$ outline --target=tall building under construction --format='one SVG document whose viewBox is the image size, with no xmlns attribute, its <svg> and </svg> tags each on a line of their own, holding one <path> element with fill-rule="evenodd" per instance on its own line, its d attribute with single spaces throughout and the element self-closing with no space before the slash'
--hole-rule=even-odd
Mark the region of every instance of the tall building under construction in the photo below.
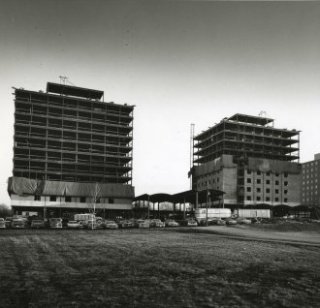
<svg viewBox="0 0 320 308">
<path fill-rule="evenodd" d="M 126 210 L 131 209 L 134 192 L 132 181 L 133 106 L 104 101 L 104 92 L 102 91 L 48 82 L 46 92 L 25 90 L 21 88 L 14 91 L 15 105 L 13 176 L 8 179 L 8 191 L 11 198 L 11 204 L 15 212 L 35 212 L 55 215 L 57 211 L 85 211 L 96 209 L 115 213 L 120 210 Z"/>
<path fill-rule="evenodd" d="M 299 131 L 275 128 L 273 119 L 264 117 L 241 114 L 236 114 L 231 117 L 222 119 L 219 123 L 194 137 L 194 146 L 192 176 L 192 184 L 194 190 L 216 189 L 224 191 L 224 206 L 237 207 L 261 205 L 285 205 L 294 206 L 300 204 L 300 192 L 301 166 L 299 162 Z"/>
</svg>

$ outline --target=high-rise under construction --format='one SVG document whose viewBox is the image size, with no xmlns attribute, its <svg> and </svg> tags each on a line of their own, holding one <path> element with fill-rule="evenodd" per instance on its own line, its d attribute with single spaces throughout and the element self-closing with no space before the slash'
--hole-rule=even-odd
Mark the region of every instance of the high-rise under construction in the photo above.
<svg viewBox="0 0 320 308">
<path fill-rule="evenodd" d="M 134 106 L 104 102 L 104 91 L 48 82 L 46 92 L 31 91 L 20 88 L 14 90 L 15 106 L 13 176 L 9 178 L 8 189 L 11 199 L 11 204 L 14 210 L 20 212 L 26 211 L 41 212 L 44 208 L 44 215 L 48 211 L 85 211 L 93 207 L 102 210 L 116 211 L 130 209 L 134 192 L 132 185 L 132 168 L 133 114 Z"/>
<path fill-rule="evenodd" d="M 299 131 L 286 129 L 275 128 L 273 119 L 267 117 L 242 114 L 238 113 L 228 118 L 224 118 L 217 124 L 194 137 L 194 158 L 192 172 L 194 190 L 217 189 L 224 191 L 224 205 L 232 207 L 259 205 L 300 205 L 300 190 L 301 168 L 299 161 Z"/>
</svg>

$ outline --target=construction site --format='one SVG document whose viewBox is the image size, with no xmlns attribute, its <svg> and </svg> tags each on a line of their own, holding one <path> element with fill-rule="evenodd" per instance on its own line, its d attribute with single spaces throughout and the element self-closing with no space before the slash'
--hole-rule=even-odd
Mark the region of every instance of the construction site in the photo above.
<svg viewBox="0 0 320 308">
<path fill-rule="evenodd" d="M 11 200 L 11 206 L 16 214 L 35 212 L 39 215 L 48 216 L 60 216 L 65 212 L 78 212 L 92 210 L 101 211 L 105 214 L 116 215 L 123 210 L 131 209 L 134 196 L 134 188 L 132 184 L 133 114 L 134 106 L 104 101 L 104 91 L 48 82 L 46 92 L 26 90 L 22 88 L 14 88 L 14 97 L 15 108 L 14 121 L 13 176 L 8 179 L 8 190 Z"/>
<path fill-rule="evenodd" d="M 253 116 L 238 113 L 228 118 L 224 118 L 218 123 L 193 138 L 193 161 L 191 170 L 192 178 L 192 186 L 194 190 L 200 190 L 214 189 L 221 190 L 225 193 L 223 197 L 223 205 L 232 208 L 251 206 L 275 206 L 280 205 L 295 206 L 300 204 L 300 195 L 301 165 L 299 164 L 300 132 L 294 129 L 290 130 L 275 128 L 273 119 L 263 116 Z"/>
</svg>

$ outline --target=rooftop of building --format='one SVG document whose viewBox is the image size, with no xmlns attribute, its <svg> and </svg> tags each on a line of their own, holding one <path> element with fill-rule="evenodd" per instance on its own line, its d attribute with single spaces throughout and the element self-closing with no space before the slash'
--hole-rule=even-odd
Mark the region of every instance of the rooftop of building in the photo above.
<svg viewBox="0 0 320 308">
<path fill-rule="evenodd" d="M 96 99 L 100 100 L 103 96 L 104 95 L 104 91 L 85 88 L 56 83 L 48 82 L 46 91 L 49 93 L 53 93 L 63 95 L 73 96 L 78 97 L 90 99 Z"/>
<path fill-rule="evenodd" d="M 250 127 L 257 127 L 262 129 L 266 129 L 285 133 L 286 137 L 291 137 L 299 134 L 300 131 L 299 131 L 295 129 L 290 130 L 285 128 L 282 129 L 278 128 L 274 128 L 273 123 L 274 125 L 274 119 L 260 116 L 255 116 L 238 113 L 237 113 L 232 116 L 228 118 L 228 117 L 223 118 L 219 123 L 217 123 L 213 126 L 202 132 L 194 137 L 195 140 L 201 140 L 202 138 L 206 138 L 206 134 L 214 132 L 215 128 L 219 127 L 225 123 L 237 123 Z M 267 126 L 267 124 L 271 124 L 272 122 L 272 126 Z"/>
<path fill-rule="evenodd" d="M 255 116 L 238 113 L 237 113 L 232 116 L 228 118 L 227 119 L 227 120 L 232 121 L 246 123 L 264 126 L 270 123 L 274 122 L 274 119 L 260 116 Z"/>
<path fill-rule="evenodd" d="M 316 161 L 320 161 L 320 153 L 316 153 L 318 154 L 314 154 L 314 159 L 309 161 L 304 162 L 301 164 L 305 165 L 312 164 Z"/>
<path fill-rule="evenodd" d="M 72 86 L 64 84 L 60 84 L 51 82 L 47 82 L 47 87 L 45 92 L 41 90 L 37 91 L 32 90 L 28 90 L 21 87 L 17 88 L 16 87 L 12 87 L 15 91 L 16 94 L 24 94 L 29 93 L 27 94 L 38 95 L 40 98 L 42 94 L 43 96 L 58 97 L 66 97 L 71 100 L 82 101 L 88 101 L 88 100 L 99 103 L 102 102 L 107 104 L 111 104 L 123 108 L 130 110 L 134 109 L 135 105 L 128 105 L 127 103 L 121 104 L 112 102 L 104 102 L 104 91 L 87 88 Z"/>
</svg>

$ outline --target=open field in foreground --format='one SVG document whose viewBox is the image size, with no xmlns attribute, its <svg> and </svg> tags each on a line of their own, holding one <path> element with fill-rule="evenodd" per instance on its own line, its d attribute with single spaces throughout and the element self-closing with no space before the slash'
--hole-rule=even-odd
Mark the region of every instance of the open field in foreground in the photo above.
<svg viewBox="0 0 320 308">
<path fill-rule="evenodd" d="M 291 223 L 277 224 L 259 224 L 245 225 L 223 226 L 211 226 L 199 228 L 192 230 L 192 232 L 207 233 L 223 235 L 230 239 L 237 239 L 241 237 L 245 240 L 258 240 L 268 242 L 287 243 L 301 245 L 309 245 L 320 248 L 320 223 L 309 223 L 289 222 Z M 191 232 L 187 229 L 182 229 L 181 232 Z"/>
<path fill-rule="evenodd" d="M 311 246 L 231 239 L 215 234 L 206 233 L 180 232 L 174 229 L 166 230 L 134 230 L 97 231 L 71 230 L 0 230 L 0 307 L 171 307 L 319 307 L 320 299 L 320 248 Z"/>
</svg>

